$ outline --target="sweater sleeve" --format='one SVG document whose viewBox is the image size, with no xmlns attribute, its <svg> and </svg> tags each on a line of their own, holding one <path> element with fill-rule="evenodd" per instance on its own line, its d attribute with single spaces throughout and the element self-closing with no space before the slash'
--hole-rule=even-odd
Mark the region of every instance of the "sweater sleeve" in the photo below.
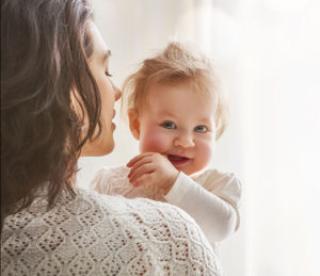
<svg viewBox="0 0 320 276">
<path fill-rule="evenodd" d="M 238 228 L 239 222 L 238 205 L 240 198 L 240 183 L 236 177 L 232 174 L 221 174 L 214 170 L 211 170 L 194 179 L 180 172 L 176 181 L 173 187 L 165 197 L 168 202 L 181 208 L 191 215 L 201 227 L 206 234 L 210 242 L 216 242 L 224 239 Z"/>
</svg>

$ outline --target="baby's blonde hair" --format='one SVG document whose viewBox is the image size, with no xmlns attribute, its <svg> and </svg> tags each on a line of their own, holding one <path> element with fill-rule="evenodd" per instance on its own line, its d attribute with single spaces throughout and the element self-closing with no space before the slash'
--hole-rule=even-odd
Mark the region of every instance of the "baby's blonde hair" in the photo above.
<svg viewBox="0 0 320 276">
<path fill-rule="evenodd" d="M 126 113 L 130 110 L 135 110 L 139 112 L 146 102 L 148 90 L 151 84 L 169 84 L 176 85 L 182 83 L 188 82 L 199 92 L 206 92 L 214 96 L 216 106 L 215 111 L 215 120 L 217 128 L 216 140 L 222 135 L 226 126 L 226 108 L 224 99 L 221 92 L 217 88 L 217 79 L 211 61 L 201 53 L 198 53 L 177 42 L 171 42 L 161 53 L 144 61 L 139 69 L 128 77 L 124 83 L 123 89 L 122 106 L 122 110 Z"/>
</svg>

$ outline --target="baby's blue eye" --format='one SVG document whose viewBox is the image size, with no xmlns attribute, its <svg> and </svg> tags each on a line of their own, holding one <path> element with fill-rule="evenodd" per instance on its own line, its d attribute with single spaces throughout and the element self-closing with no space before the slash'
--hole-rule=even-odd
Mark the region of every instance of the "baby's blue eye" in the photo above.
<svg viewBox="0 0 320 276">
<path fill-rule="evenodd" d="M 194 129 L 195 132 L 201 133 L 205 133 L 209 131 L 209 128 L 207 126 L 203 125 L 198 125 L 200 126 L 196 126 Z"/>
<path fill-rule="evenodd" d="M 169 129 L 176 129 L 176 124 L 174 122 L 170 121 L 165 121 L 160 125 L 164 128 Z"/>
</svg>

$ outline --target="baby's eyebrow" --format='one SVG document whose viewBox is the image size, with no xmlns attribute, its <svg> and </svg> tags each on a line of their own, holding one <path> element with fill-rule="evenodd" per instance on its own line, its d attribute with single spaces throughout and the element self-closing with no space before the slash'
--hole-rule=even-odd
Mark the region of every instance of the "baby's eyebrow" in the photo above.
<svg viewBox="0 0 320 276">
<path fill-rule="evenodd" d="M 203 118 L 199 118 L 198 120 L 199 124 L 203 124 L 209 126 L 213 125 L 214 123 L 214 119 L 209 118 L 205 117 Z"/>
<path fill-rule="evenodd" d="M 160 113 L 160 115 L 164 116 L 175 117 L 176 117 L 176 114 L 173 113 L 169 111 L 164 111 L 163 109 Z"/>
</svg>

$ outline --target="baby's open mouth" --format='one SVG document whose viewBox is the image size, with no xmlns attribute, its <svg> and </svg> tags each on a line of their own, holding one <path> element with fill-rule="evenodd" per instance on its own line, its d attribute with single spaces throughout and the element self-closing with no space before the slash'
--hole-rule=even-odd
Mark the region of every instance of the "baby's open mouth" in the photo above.
<svg viewBox="0 0 320 276">
<path fill-rule="evenodd" d="M 184 165 L 190 161 L 192 159 L 183 156 L 173 155 L 169 155 L 167 156 L 170 162 L 175 166 L 180 166 Z"/>
</svg>

